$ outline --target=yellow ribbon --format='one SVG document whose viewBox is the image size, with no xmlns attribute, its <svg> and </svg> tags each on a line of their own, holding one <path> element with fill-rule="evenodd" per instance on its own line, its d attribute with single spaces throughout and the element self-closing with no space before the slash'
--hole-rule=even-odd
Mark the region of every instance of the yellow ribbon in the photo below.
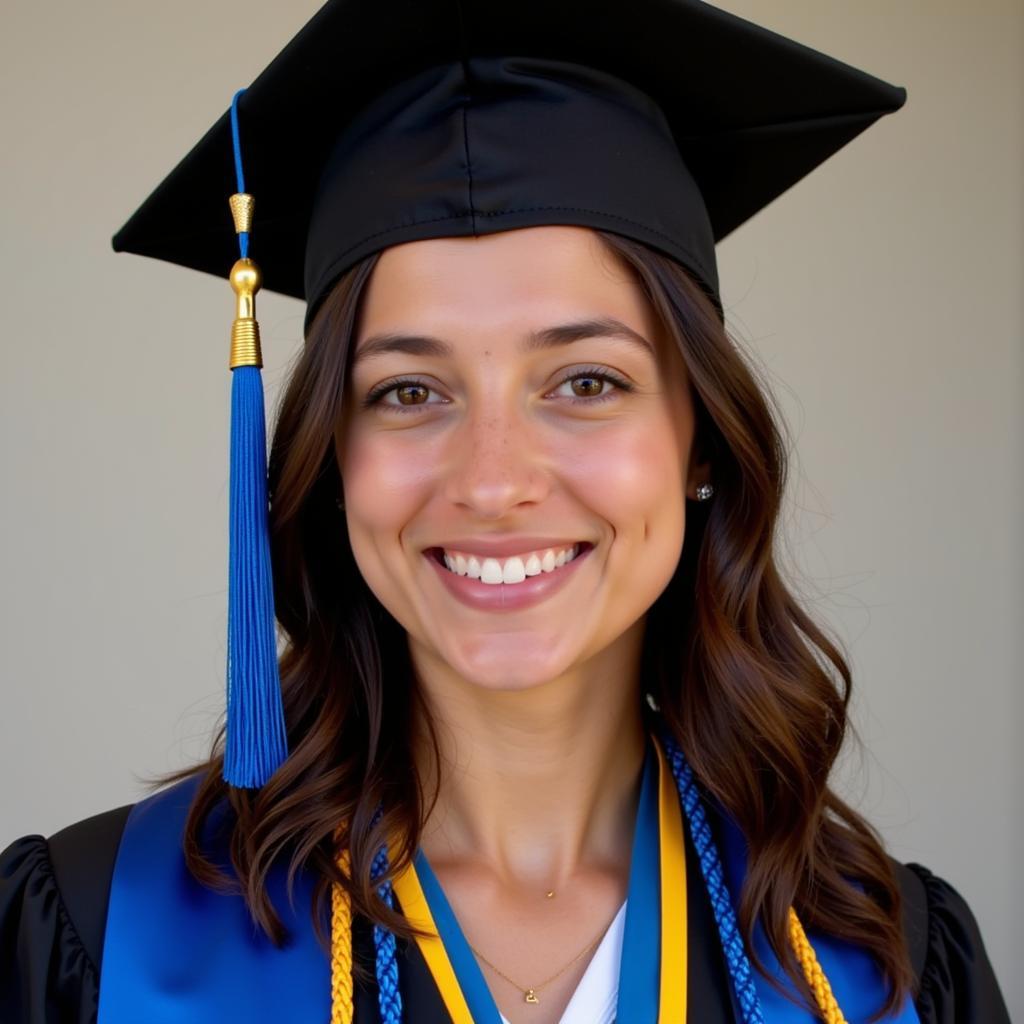
<svg viewBox="0 0 1024 1024">
<path fill-rule="evenodd" d="M 687 888 L 684 831 L 678 793 L 659 742 L 654 738 L 658 767 L 660 891 L 661 914 L 658 1024 L 680 1024 L 687 1020 Z M 414 864 L 410 864 L 392 880 L 394 891 L 408 920 L 428 934 L 415 937 L 453 1024 L 474 1024 L 469 1007 L 433 917 Z M 351 912 L 346 895 L 335 886 L 332 896 L 332 1024 L 351 1024 L 353 1012 L 351 976 Z M 789 910 L 789 938 L 826 1024 L 847 1024 L 794 909 Z M 344 853 L 339 863 L 348 874 L 348 858 Z"/>
</svg>

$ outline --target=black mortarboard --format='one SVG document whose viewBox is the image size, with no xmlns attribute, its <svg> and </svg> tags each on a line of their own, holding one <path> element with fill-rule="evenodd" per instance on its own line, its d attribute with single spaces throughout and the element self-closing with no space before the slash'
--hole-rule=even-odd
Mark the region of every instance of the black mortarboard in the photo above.
<svg viewBox="0 0 1024 1024">
<path fill-rule="evenodd" d="M 330 0 L 238 98 L 236 110 L 248 188 L 236 187 L 231 111 L 226 111 L 113 238 L 114 247 L 223 276 L 237 259 L 237 241 L 224 198 L 244 190 L 258 198 L 251 226 L 265 288 L 307 300 L 307 324 L 339 275 L 364 256 L 399 243 L 431 237 L 478 235 L 543 224 L 570 224 L 610 230 L 657 247 L 682 263 L 718 302 L 715 244 L 879 118 L 903 105 L 906 91 L 697 0 L 515 0 Z M 255 612 L 229 611 L 229 636 L 260 630 L 263 641 L 243 640 L 245 651 L 261 648 L 271 691 L 276 680 L 266 562 L 258 572 L 242 569 L 233 497 L 232 577 L 259 579 L 262 598 L 229 596 Z M 279 744 L 260 766 L 228 771 L 237 784 L 259 785 L 282 757 Z M 249 688 L 229 680 L 229 752 L 232 740 L 231 692 Z M 237 517 L 264 529 L 252 506 Z M 258 448 L 262 418 L 247 428 Z M 237 419 L 233 419 L 233 488 Z"/>
<path fill-rule="evenodd" d="M 711 239 L 720 240 L 880 117 L 901 107 L 906 91 L 707 4 L 690 0 L 515 0 L 330 0 L 247 89 L 239 104 L 249 191 L 259 198 L 253 226 L 266 288 L 315 303 L 347 264 L 389 245 L 418 238 L 479 234 L 538 224 L 569 223 L 617 230 L 700 264 L 692 268 L 711 286 L 716 281 Z M 113 238 L 114 248 L 224 275 L 234 259 L 235 237 L 223 198 L 236 190 L 227 111 Z"/>
</svg>

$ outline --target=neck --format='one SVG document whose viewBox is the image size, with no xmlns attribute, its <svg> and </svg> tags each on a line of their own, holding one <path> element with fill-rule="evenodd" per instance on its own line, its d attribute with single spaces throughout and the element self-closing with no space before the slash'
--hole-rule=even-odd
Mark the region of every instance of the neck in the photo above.
<svg viewBox="0 0 1024 1024">
<path fill-rule="evenodd" d="M 424 826 L 420 844 L 432 864 L 458 864 L 487 869 L 501 884 L 555 887 L 581 869 L 599 865 L 627 874 L 646 738 L 640 703 L 639 638 L 627 635 L 595 660 L 559 678 L 526 689 L 498 691 L 474 685 L 417 658 L 417 675 L 429 714 L 435 725 L 440 757 L 436 764 L 423 718 L 417 722 L 416 761 L 428 800 L 436 787 L 438 798 Z"/>
</svg>

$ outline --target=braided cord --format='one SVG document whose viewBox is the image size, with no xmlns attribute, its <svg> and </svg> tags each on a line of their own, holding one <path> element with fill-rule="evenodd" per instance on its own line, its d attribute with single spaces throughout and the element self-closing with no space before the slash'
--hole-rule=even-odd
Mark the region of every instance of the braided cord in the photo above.
<svg viewBox="0 0 1024 1024">
<path fill-rule="evenodd" d="M 733 987 L 741 1012 L 743 1024 L 764 1024 L 764 1017 L 754 984 L 752 968 L 744 947 L 730 895 L 726 886 L 722 865 L 690 766 L 671 736 L 665 730 L 663 742 L 686 816 L 713 911 Z"/>
<path fill-rule="evenodd" d="M 382 1024 L 402 1024 L 403 1007 L 399 984 L 398 968 L 396 956 L 396 939 L 393 932 L 374 923 L 373 931 L 376 956 L 376 975 L 378 986 L 378 999 Z M 382 844 L 375 857 L 371 869 L 371 879 L 375 880 L 385 875 L 389 867 L 387 844 Z M 391 880 L 387 880 L 377 887 L 378 896 L 389 909 L 394 909 L 394 898 Z"/>
<path fill-rule="evenodd" d="M 725 953 L 731 981 L 738 1000 L 744 1024 L 764 1024 L 764 1017 L 753 981 L 753 971 L 739 932 L 736 916 L 725 882 L 721 859 L 715 844 L 693 773 L 681 750 L 667 730 L 663 730 L 662 738 L 687 818 Z M 790 906 L 788 919 L 790 941 L 808 983 L 814 994 L 822 1020 L 827 1024 L 846 1024 L 826 977 L 794 909 Z"/>
<path fill-rule="evenodd" d="M 742 1024 L 766 1024 L 754 982 L 753 971 L 739 929 L 720 858 L 693 773 L 680 748 L 666 729 L 661 736 L 698 857 L 726 960 L 732 985 L 740 1008 Z M 348 893 L 336 885 L 332 887 L 332 1001 L 331 1024 L 353 1024 L 351 905 Z M 374 923 L 375 965 L 382 1024 L 402 1024 L 403 1010 L 399 984 L 395 935 Z M 847 1024 L 796 913 L 792 906 L 789 910 L 789 939 L 826 1024 Z M 387 846 L 382 844 L 371 866 L 372 882 L 387 874 L 389 863 Z M 390 909 L 394 909 L 394 895 L 390 879 L 377 886 L 378 896 Z M 348 878 L 350 865 L 348 849 L 339 853 L 338 864 Z M 378 807 L 375 822 L 383 810 Z"/>
<path fill-rule="evenodd" d="M 331 947 L 331 1024 L 352 1024 L 354 1015 L 351 930 L 352 922 L 351 903 L 349 892 L 336 883 L 332 888 Z M 338 866 L 346 877 L 350 877 L 350 854 L 346 847 L 338 856 Z"/>
<path fill-rule="evenodd" d="M 791 907 L 789 911 L 788 925 L 790 941 L 808 984 L 813 991 L 825 1024 L 847 1024 L 834 996 L 829 982 L 819 964 L 815 953 L 808 939 L 795 910 Z"/>
<path fill-rule="evenodd" d="M 352 916 L 350 895 L 337 884 L 332 889 L 331 952 L 332 983 L 331 1024 L 352 1024 L 354 1013 L 352 963 Z M 396 939 L 392 932 L 374 923 L 375 970 L 378 987 L 378 1000 L 382 1024 L 402 1024 L 403 1015 L 396 954 Z M 376 881 L 387 873 L 390 866 L 386 842 L 381 845 L 371 865 L 371 881 Z M 386 880 L 377 887 L 377 895 L 389 909 L 394 909 L 394 896 L 391 880 Z M 350 878 L 350 852 L 346 847 L 338 855 L 338 865 L 345 876 Z M 383 815 L 383 805 L 378 805 L 371 822 L 372 829 Z"/>
</svg>

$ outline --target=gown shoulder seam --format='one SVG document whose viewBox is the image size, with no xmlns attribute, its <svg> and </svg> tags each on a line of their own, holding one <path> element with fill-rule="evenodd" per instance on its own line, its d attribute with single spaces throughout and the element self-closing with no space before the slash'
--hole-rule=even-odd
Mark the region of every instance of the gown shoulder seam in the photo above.
<svg viewBox="0 0 1024 1024">
<path fill-rule="evenodd" d="M 41 836 L 42 844 L 42 854 L 45 860 L 45 867 L 52 881 L 57 897 L 57 907 L 61 920 L 62 930 L 67 936 L 79 949 L 86 966 L 98 980 L 99 974 L 99 969 L 90 952 L 82 938 L 74 921 L 68 909 L 57 875 L 50 852 L 49 840 Z"/>
<path fill-rule="evenodd" d="M 929 976 L 934 973 L 933 964 L 935 960 L 938 939 L 937 930 L 939 926 L 932 911 L 929 883 L 934 876 L 928 868 L 916 862 L 908 862 L 905 866 L 912 874 L 923 891 L 923 903 L 922 907 L 924 915 L 926 940 L 919 968 L 916 997 L 919 1002 L 926 995 L 929 988 Z"/>
<path fill-rule="evenodd" d="M 77 940 L 98 976 L 102 967 L 103 944 L 111 884 L 122 835 L 132 805 L 127 805 L 88 818 L 68 826 L 48 838 L 46 852 L 63 912 Z"/>
<path fill-rule="evenodd" d="M 971 1020 L 984 1020 L 993 1024 L 1011 1024 L 1003 994 L 988 956 L 976 917 L 960 892 L 945 879 L 920 863 L 907 863 L 908 867 L 924 886 L 927 921 L 928 945 L 917 1004 L 923 1020 L 961 1020 L 969 1012 Z"/>
<path fill-rule="evenodd" d="M 916 999 L 920 994 L 930 955 L 931 917 L 927 889 L 924 879 L 914 869 L 916 865 L 905 864 L 895 859 L 891 859 L 901 893 L 902 927 L 914 977 L 914 995 Z"/>
</svg>

